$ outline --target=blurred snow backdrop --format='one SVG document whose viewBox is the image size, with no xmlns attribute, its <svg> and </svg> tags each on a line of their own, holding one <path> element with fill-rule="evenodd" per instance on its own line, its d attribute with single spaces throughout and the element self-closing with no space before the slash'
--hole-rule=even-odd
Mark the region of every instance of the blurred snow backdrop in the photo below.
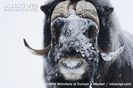
<svg viewBox="0 0 133 88">
<path fill-rule="evenodd" d="M 43 60 L 41 56 L 35 56 L 29 53 L 25 48 L 23 44 L 23 38 L 26 38 L 27 42 L 33 47 L 38 49 L 40 48 L 41 49 L 43 45 L 42 41 L 43 39 L 43 27 L 44 15 L 39 8 L 40 8 L 40 6 L 44 4 L 46 0 L 1 0 L 0 7 L 0 57 L 0 88 L 46 88 L 44 87 L 43 72 Z M 115 10 L 119 23 L 120 21 L 121 28 L 133 34 L 133 10 L 131 10 L 133 7 L 132 5 L 133 1 L 131 0 L 111 0 L 112 3 L 115 8 Z"/>
</svg>

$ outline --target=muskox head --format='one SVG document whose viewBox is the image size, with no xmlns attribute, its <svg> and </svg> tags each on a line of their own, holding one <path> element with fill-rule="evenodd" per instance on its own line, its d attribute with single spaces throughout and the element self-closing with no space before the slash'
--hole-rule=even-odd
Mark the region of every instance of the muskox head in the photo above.
<svg viewBox="0 0 133 88">
<path fill-rule="evenodd" d="M 117 51 L 105 53 L 100 48 L 97 41 L 100 29 L 100 25 L 99 16 L 96 7 L 91 3 L 83 0 L 76 3 L 72 3 L 68 0 L 69 1 L 63 1 L 56 5 L 53 11 L 52 12 L 51 18 L 50 20 L 51 42 L 48 47 L 42 50 L 36 50 L 30 47 L 24 39 L 25 46 L 35 54 L 39 55 L 43 55 L 46 56 L 46 61 L 48 69 L 46 75 L 47 73 L 48 78 L 47 79 L 48 81 L 53 80 L 59 79 L 58 82 L 59 80 L 76 81 L 86 79 L 90 82 L 93 78 L 97 70 L 98 65 L 100 60 L 101 59 L 105 61 L 110 61 L 116 59 L 119 54 L 123 51 L 123 47 L 120 47 Z"/>
</svg>

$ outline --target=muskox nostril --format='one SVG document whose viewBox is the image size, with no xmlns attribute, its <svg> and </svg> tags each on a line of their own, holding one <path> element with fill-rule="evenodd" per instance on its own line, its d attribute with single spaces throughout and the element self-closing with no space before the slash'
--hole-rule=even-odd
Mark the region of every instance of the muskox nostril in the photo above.
<svg viewBox="0 0 133 88">
<path fill-rule="evenodd" d="M 77 69 L 81 67 L 82 63 L 81 61 L 70 61 L 72 62 L 63 61 L 62 64 L 65 68 L 70 69 Z"/>
<path fill-rule="evenodd" d="M 79 62 L 76 66 L 76 67 L 80 67 L 82 64 L 82 62 Z"/>
<path fill-rule="evenodd" d="M 62 62 L 62 65 L 67 68 L 67 64 L 64 62 Z"/>
</svg>

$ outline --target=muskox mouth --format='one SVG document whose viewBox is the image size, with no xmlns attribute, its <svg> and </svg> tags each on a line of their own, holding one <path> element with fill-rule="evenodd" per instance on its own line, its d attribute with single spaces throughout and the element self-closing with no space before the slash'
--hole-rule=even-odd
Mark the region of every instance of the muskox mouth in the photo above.
<svg viewBox="0 0 133 88">
<path fill-rule="evenodd" d="M 82 79 L 83 74 L 85 73 L 87 69 L 86 69 L 88 65 L 86 61 L 84 59 L 77 57 L 64 57 L 66 58 L 61 58 L 59 61 L 58 66 L 59 64 L 59 72 L 63 74 L 64 78 L 67 80 L 75 80 L 73 81 L 78 80 Z"/>
</svg>

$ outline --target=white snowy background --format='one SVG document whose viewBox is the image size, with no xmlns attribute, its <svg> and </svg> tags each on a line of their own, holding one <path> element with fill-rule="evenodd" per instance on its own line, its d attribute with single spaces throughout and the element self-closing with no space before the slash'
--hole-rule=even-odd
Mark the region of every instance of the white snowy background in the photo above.
<svg viewBox="0 0 133 88">
<path fill-rule="evenodd" d="M 23 40 L 24 37 L 30 45 L 35 48 L 40 49 L 42 48 L 43 44 L 42 39 L 43 41 L 43 27 L 44 15 L 39 8 L 40 6 L 44 4 L 46 0 L 1 0 L 0 7 L 0 57 L 0 88 L 45 88 L 44 86 L 43 73 L 43 58 L 40 56 L 36 56 L 29 53 L 25 48 L 22 40 Z M 133 34 L 133 9 L 132 11 L 133 6 L 132 5 L 133 1 L 131 0 L 111 0 L 114 7 L 115 7 L 115 11 L 119 22 L 120 22 L 121 28 Z M 27 7 L 29 11 L 21 11 L 26 9 L 27 9 Z M 13 11 L 8 11 L 10 10 L 15 10 Z M 17 10 L 18 8 L 18 11 L 14 11 Z M 19 8 L 22 7 L 22 9 Z"/>
</svg>

